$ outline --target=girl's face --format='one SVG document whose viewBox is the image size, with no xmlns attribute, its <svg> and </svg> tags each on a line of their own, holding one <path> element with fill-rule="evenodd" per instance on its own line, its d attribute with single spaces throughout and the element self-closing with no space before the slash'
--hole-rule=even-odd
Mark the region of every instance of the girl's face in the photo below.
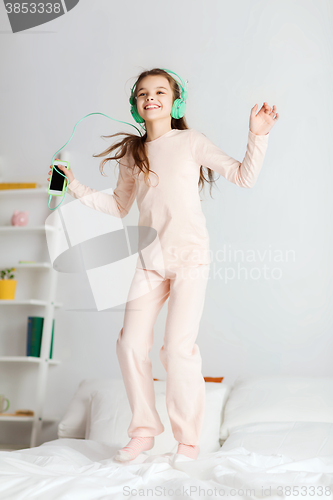
<svg viewBox="0 0 333 500">
<path fill-rule="evenodd" d="M 149 75 L 141 80 L 138 86 L 137 93 L 137 100 L 136 102 L 138 111 L 140 115 L 145 121 L 155 121 L 162 118 L 164 119 L 171 116 L 171 110 L 174 100 L 171 88 L 168 79 L 160 75 Z"/>
</svg>

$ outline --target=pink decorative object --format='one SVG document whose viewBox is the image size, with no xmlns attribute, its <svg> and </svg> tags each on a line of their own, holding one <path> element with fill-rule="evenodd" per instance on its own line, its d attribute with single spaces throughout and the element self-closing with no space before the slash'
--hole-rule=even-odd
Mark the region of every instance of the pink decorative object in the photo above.
<svg viewBox="0 0 333 500">
<path fill-rule="evenodd" d="M 13 215 L 11 219 L 11 224 L 14 226 L 23 226 L 27 225 L 28 221 L 28 216 L 29 212 L 27 211 L 23 212 L 21 211 L 15 210 Z"/>
</svg>

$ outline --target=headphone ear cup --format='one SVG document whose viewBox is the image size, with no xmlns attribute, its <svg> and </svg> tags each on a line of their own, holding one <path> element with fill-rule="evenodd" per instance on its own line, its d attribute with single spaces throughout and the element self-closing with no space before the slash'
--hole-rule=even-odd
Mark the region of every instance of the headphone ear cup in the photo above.
<svg viewBox="0 0 333 500">
<path fill-rule="evenodd" d="M 186 108 L 186 104 L 184 100 L 182 98 L 180 99 L 176 99 L 173 104 L 171 111 L 171 116 L 176 119 L 182 118 L 184 116 Z"/>
<path fill-rule="evenodd" d="M 137 110 L 137 109 L 136 105 L 132 105 L 130 109 L 130 111 L 134 120 L 138 123 L 140 123 L 144 122 L 144 120 L 139 114 Z"/>
<path fill-rule="evenodd" d="M 133 118 L 137 123 L 143 123 L 144 121 L 144 120 L 139 114 L 137 109 L 134 95 L 131 92 L 131 95 L 129 99 L 129 103 L 131 104 L 130 111 Z"/>
<path fill-rule="evenodd" d="M 135 103 L 135 99 L 133 94 L 132 92 L 129 98 L 129 103 L 132 105 L 136 104 Z"/>
</svg>

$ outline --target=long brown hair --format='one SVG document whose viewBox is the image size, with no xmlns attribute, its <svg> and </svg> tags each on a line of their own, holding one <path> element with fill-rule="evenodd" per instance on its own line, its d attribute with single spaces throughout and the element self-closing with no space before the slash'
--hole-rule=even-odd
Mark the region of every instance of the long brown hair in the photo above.
<svg viewBox="0 0 333 500">
<path fill-rule="evenodd" d="M 150 172 L 155 173 L 150 168 L 149 161 L 145 146 L 145 142 L 147 138 L 147 132 L 141 137 L 137 135 L 123 132 L 101 137 L 109 138 L 120 135 L 125 135 L 125 138 L 109 147 L 101 153 L 92 155 L 95 157 L 100 157 L 108 155 L 115 149 L 120 148 L 120 151 L 114 156 L 105 158 L 100 164 L 100 170 L 102 175 L 104 175 L 103 168 L 106 162 L 113 160 L 117 161 L 121 158 L 126 155 L 128 148 L 134 160 L 135 164 L 144 175 L 144 179 L 147 184 Z M 173 95 L 173 100 L 180 98 L 181 94 L 181 89 L 175 79 L 169 73 L 159 68 L 155 68 L 141 73 L 138 78 L 133 92 L 136 97 L 137 90 L 138 86 L 144 77 L 152 75 L 161 75 L 168 79 Z M 198 185 L 201 191 L 204 186 L 204 182 L 210 183 L 210 196 L 212 185 L 215 181 L 214 176 L 214 171 L 201 165 L 200 168 L 200 175 Z M 189 129 L 184 115 L 182 118 L 176 119 L 171 116 L 171 128 L 180 130 Z M 204 168 L 207 168 L 208 180 L 204 174 Z"/>
</svg>

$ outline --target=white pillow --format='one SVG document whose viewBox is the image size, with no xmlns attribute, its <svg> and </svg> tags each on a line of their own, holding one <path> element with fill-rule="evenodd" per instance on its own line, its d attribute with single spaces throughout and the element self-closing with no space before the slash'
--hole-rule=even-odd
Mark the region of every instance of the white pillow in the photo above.
<svg viewBox="0 0 333 500">
<path fill-rule="evenodd" d="M 261 422 L 322 422 L 333 423 L 333 378 L 290 377 L 286 376 L 274 376 L 270 377 L 239 377 L 235 382 L 225 407 L 220 432 L 220 440 L 225 440 L 236 426 Z"/>
<path fill-rule="evenodd" d="M 251 454 L 273 456 L 285 456 L 295 462 L 301 460 L 307 460 L 315 457 L 318 462 L 321 457 L 333 456 L 333 426 L 331 423 L 317 422 L 262 422 L 260 423 L 250 424 L 233 429 L 231 435 L 227 438 L 222 447 L 221 451 L 233 453 L 235 449 L 242 448 Z"/>
<path fill-rule="evenodd" d="M 121 379 L 104 379 L 99 378 L 95 379 L 86 379 L 81 382 L 69 405 L 65 414 L 58 426 L 58 438 L 85 438 L 86 425 L 88 412 L 89 401 L 92 391 L 99 389 L 109 389 L 114 391 L 118 390 L 122 390 Z"/>
<path fill-rule="evenodd" d="M 132 416 L 130 407 L 124 386 L 122 391 L 98 390 L 91 393 L 91 402 L 90 417 L 87 422 L 86 439 L 98 441 L 122 447 L 126 445 L 130 439 L 127 432 Z M 225 384 L 205 382 L 206 394 L 206 407 L 204 421 L 199 445 L 201 454 L 215 452 L 220 448 L 219 437 L 222 410 L 230 390 L 230 386 Z M 173 435 L 166 407 L 166 381 L 154 381 L 155 399 L 156 409 L 160 417 L 165 429 L 163 433 L 155 437 L 155 446 L 146 453 L 156 455 L 167 453 L 176 453 L 178 444 Z"/>
</svg>

